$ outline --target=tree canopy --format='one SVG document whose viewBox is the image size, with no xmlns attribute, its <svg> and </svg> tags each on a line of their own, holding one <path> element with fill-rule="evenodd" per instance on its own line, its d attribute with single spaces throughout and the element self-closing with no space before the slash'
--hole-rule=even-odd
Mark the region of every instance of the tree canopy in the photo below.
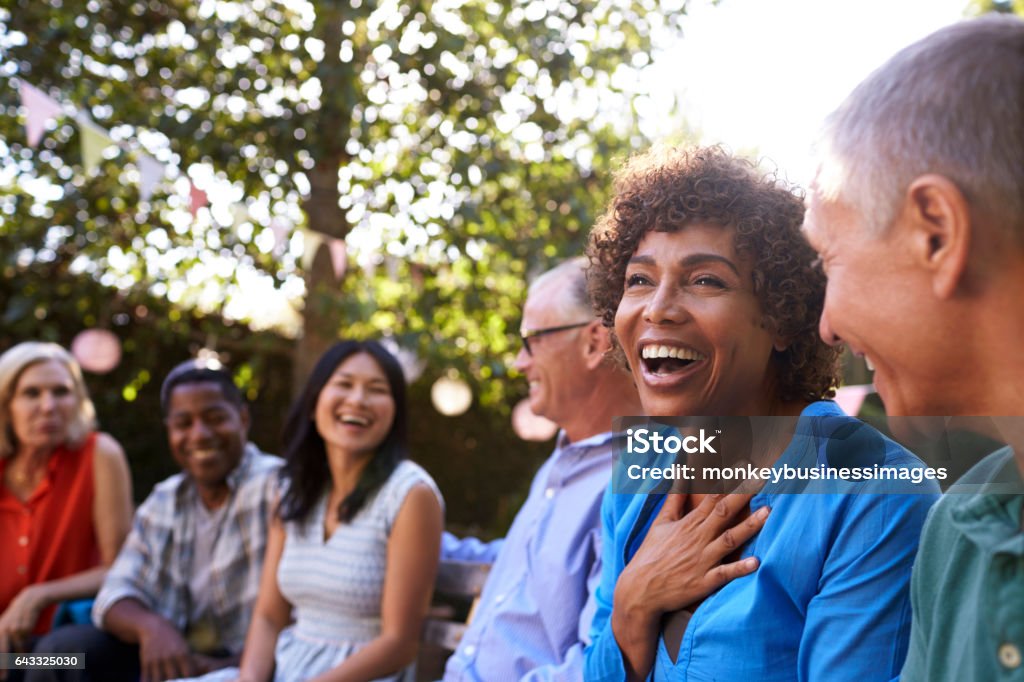
<svg viewBox="0 0 1024 682">
<path fill-rule="evenodd" d="M 139 288 L 179 306 L 249 320 L 275 300 L 291 300 L 303 313 L 307 347 L 298 362 L 338 335 L 392 335 L 405 346 L 478 380 L 485 401 L 497 402 L 504 384 L 487 380 L 505 373 L 513 355 L 524 278 L 553 259 L 579 252 L 589 226 L 606 201 L 612 164 L 639 143 L 633 99 L 644 96 L 638 74 L 649 63 L 650 42 L 676 34 L 683 0 L 488 1 L 458 0 L 308 2 L 301 0 L 138 0 L 128 3 L 93 0 L 5 0 L 0 16 L 0 101 L 6 115 L 0 118 L 0 262 L 8 273 L 45 264 L 51 273 L 90 276 L 126 295 Z M 62 103 L 66 114 L 33 150 L 25 141 L 17 84 L 25 80 Z M 98 171 L 87 171 L 80 151 L 81 129 L 71 115 L 87 116 L 115 139 Z M 347 239 L 349 275 L 336 279 L 325 248 L 304 264 L 300 253 L 313 242 L 298 231 Z M 58 291 L 16 292 L 5 310 L 7 323 L 40 324 L 39 303 Z M 143 154 L 167 165 L 167 177 L 145 201 L 138 186 Z M 207 192 L 211 205 L 192 216 L 187 195 L 193 185 Z"/>
<path fill-rule="evenodd" d="M 1008 13 L 1012 13 L 1024 17 L 1024 0 L 971 0 L 969 11 L 975 14 L 981 14 L 989 12 Z"/>
</svg>

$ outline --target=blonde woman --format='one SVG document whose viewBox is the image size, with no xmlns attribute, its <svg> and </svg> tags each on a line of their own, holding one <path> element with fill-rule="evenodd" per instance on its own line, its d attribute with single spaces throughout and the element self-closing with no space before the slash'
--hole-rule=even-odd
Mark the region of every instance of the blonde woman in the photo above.
<svg viewBox="0 0 1024 682">
<path fill-rule="evenodd" d="M 49 631 L 58 602 L 95 595 L 129 530 L 132 513 L 131 479 L 123 450 L 111 436 L 96 431 L 95 410 L 87 392 L 79 366 L 66 350 L 53 343 L 23 342 L 0 354 L 0 555 L 6 558 L 0 564 L 0 651 L 20 651 L 29 648 L 33 639 Z"/>
</svg>

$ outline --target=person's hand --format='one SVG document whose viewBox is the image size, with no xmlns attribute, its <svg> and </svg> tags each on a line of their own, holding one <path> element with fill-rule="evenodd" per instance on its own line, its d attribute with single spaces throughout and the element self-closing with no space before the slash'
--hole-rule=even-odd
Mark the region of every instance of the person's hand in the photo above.
<svg viewBox="0 0 1024 682">
<path fill-rule="evenodd" d="M 13 653 L 25 650 L 30 635 L 35 627 L 39 614 L 48 604 L 38 587 L 33 585 L 25 588 L 19 592 L 0 616 L 0 652 L 7 653 Z M 0 669 L 0 680 L 6 680 L 8 676 L 6 670 Z"/>
<path fill-rule="evenodd" d="M 40 613 L 48 604 L 38 586 L 30 585 L 19 592 L 0 616 L 0 651 L 9 652 L 23 649 L 28 637 L 34 629 Z"/>
<path fill-rule="evenodd" d="M 191 656 L 196 676 L 203 675 L 225 666 L 218 659 L 202 654 L 196 653 Z"/>
<path fill-rule="evenodd" d="M 737 515 L 746 508 L 754 494 L 707 495 L 698 506 L 686 515 L 682 513 L 687 496 L 682 494 L 669 494 L 641 546 L 620 577 L 614 593 L 614 607 L 629 610 L 641 609 L 645 621 L 659 618 L 662 614 L 678 610 L 696 603 L 726 583 L 757 570 L 758 560 L 752 557 L 740 561 L 726 562 L 726 558 L 759 532 L 768 517 L 769 508 L 763 507 L 739 523 L 735 523 Z"/>
<path fill-rule="evenodd" d="M 663 615 L 695 604 L 726 582 L 755 571 L 759 562 L 754 558 L 729 563 L 724 560 L 763 527 L 769 511 L 765 506 L 738 524 L 735 517 L 749 504 L 753 494 L 707 495 L 696 508 L 684 516 L 683 511 L 687 496 L 683 494 L 669 494 L 637 552 L 619 577 L 614 591 L 611 618 L 613 633 L 622 653 L 627 680 L 645 680 L 654 660 L 659 624 Z"/>
<path fill-rule="evenodd" d="M 198 672 L 195 660 L 184 637 L 172 624 L 160 617 L 156 617 L 140 629 L 139 642 L 139 650 L 141 674 L 141 682 L 159 682 L 170 679 L 195 676 Z"/>
</svg>

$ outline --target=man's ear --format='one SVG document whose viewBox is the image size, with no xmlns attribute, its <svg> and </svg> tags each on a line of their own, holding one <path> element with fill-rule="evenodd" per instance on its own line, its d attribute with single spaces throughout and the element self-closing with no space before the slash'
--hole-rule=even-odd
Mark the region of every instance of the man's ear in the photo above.
<svg viewBox="0 0 1024 682">
<path fill-rule="evenodd" d="M 912 256 L 917 264 L 925 268 L 930 274 L 934 295 L 940 299 L 950 299 L 962 284 L 966 273 L 971 244 L 971 217 L 967 199 L 956 184 L 944 176 L 936 174 L 926 174 L 915 179 L 908 188 L 905 198 L 901 220 L 910 240 Z"/>
<path fill-rule="evenodd" d="M 607 353 L 611 350 L 612 346 L 609 329 L 598 320 L 593 320 L 583 331 L 582 337 L 584 341 L 584 357 L 587 368 L 591 370 L 595 369 L 605 361 Z"/>
</svg>

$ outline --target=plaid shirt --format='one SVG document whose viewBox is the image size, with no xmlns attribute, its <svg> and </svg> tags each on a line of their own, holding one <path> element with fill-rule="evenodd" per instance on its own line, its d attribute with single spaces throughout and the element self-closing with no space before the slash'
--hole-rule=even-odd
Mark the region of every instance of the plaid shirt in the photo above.
<svg viewBox="0 0 1024 682">
<path fill-rule="evenodd" d="M 179 473 L 158 484 L 134 516 L 132 529 L 109 572 L 95 601 L 92 613 L 93 624 L 101 628 L 107 612 L 117 601 L 132 597 L 172 623 L 183 633 L 188 629 L 191 604 L 189 585 L 196 524 L 193 511 L 198 492 L 187 475 Z M 267 536 L 268 526 L 277 484 L 277 472 L 283 460 L 262 453 L 250 442 L 238 467 L 229 474 L 227 481 L 231 491 L 221 531 L 214 548 L 210 572 L 212 614 L 222 645 L 234 653 L 241 652 L 257 595 Z"/>
</svg>

